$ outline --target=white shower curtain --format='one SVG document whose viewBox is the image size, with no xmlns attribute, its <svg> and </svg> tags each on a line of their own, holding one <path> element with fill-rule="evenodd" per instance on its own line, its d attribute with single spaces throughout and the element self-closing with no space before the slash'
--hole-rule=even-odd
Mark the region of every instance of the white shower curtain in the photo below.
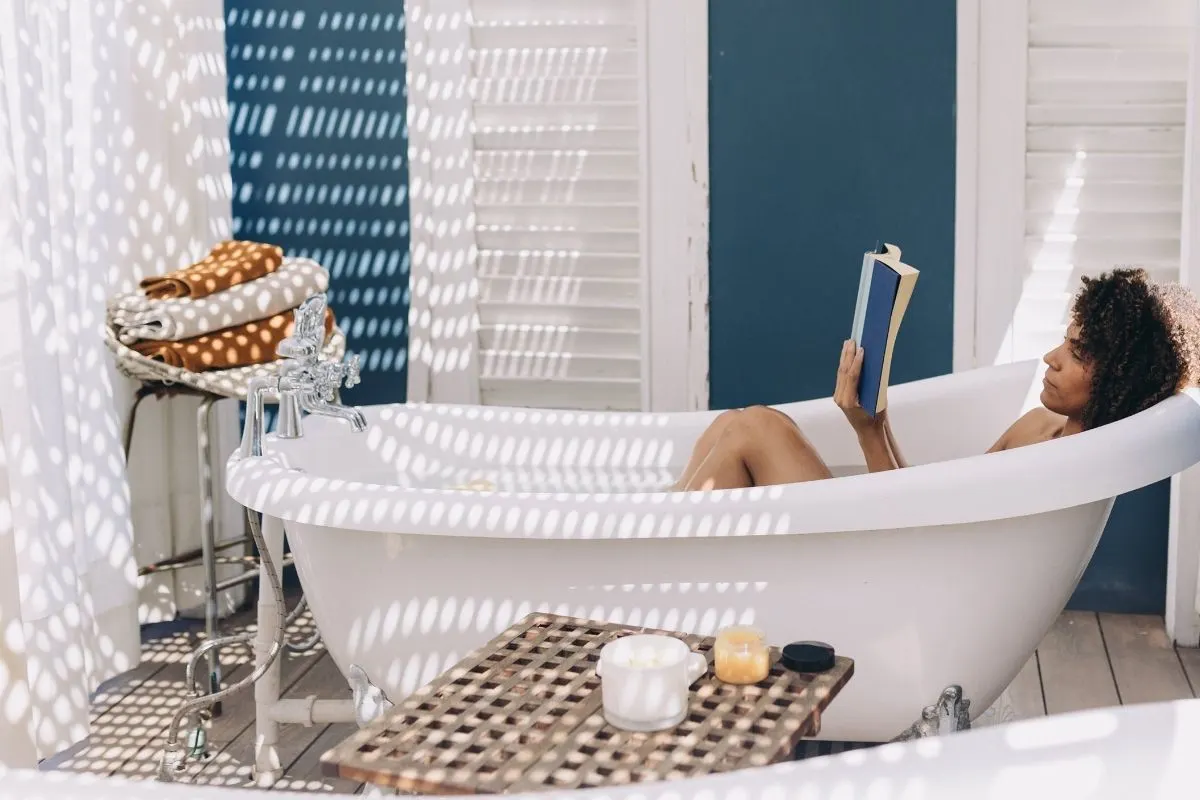
<svg viewBox="0 0 1200 800">
<path fill-rule="evenodd" d="M 131 398 L 129 382 L 116 375 L 102 340 L 105 296 L 129 288 L 143 275 L 177 268 L 230 233 L 222 0 L 182 0 L 136 4 L 119 0 L 0 0 L 0 763 L 27 766 L 81 741 L 88 734 L 88 700 L 98 683 L 139 663 L 137 564 L 130 488 L 122 452 L 121 426 Z"/>
</svg>

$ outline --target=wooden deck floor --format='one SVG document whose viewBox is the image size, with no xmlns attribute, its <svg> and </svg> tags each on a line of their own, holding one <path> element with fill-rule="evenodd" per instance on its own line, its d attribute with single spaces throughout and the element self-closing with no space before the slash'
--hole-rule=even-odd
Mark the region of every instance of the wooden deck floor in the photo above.
<svg viewBox="0 0 1200 800">
<path fill-rule="evenodd" d="M 1189 698 L 1200 692 L 1200 650 L 1177 650 L 1170 645 L 1159 617 L 1065 612 L 1009 689 L 1007 700 L 995 716 L 1014 719 L 1115 705 Z M 181 630 L 162 627 L 148 631 L 143 664 L 103 686 L 94 698 L 91 739 L 75 750 L 44 763 L 42 768 L 153 779 L 166 729 L 184 694 L 185 657 L 200 640 L 194 626 Z M 211 758 L 191 765 L 185 780 L 196 783 L 237 786 L 248 783 L 253 756 L 253 694 L 248 689 L 229 700 L 209 731 Z M 361 786 L 321 776 L 318 757 L 354 730 L 351 724 L 306 727 L 282 725 L 280 747 L 287 775 L 276 788 L 315 792 L 356 793 Z M 281 683 L 293 694 L 315 693 L 323 697 L 350 696 L 338 671 L 321 645 L 307 654 L 284 654 Z M 252 670 L 250 648 L 241 647 L 224 653 L 227 686 Z M 226 631 L 253 629 L 253 614 L 245 613 L 226 624 Z M 293 641 L 304 637 L 314 629 L 306 613 L 293 628 Z"/>
</svg>

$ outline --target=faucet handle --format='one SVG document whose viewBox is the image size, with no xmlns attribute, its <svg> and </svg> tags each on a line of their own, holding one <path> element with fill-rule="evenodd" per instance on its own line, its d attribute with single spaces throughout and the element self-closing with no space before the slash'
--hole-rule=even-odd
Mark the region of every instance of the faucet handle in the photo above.
<svg viewBox="0 0 1200 800">
<path fill-rule="evenodd" d="M 312 391 L 327 402 L 333 402 L 336 393 L 343 383 L 343 378 L 346 388 L 352 387 L 360 382 L 359 355 L 353 354 L 348 362 L 319 362 L 313 376 Z"/>
<path fill-rule="evenodd" d="M 345 364 L 345 384 L 346 388 L 350 388 L 360 383 L 360 363 L 358 354 L 352 354 L 349 359 Z"/>
<path fill-rule="evenodd" d="M 316 293 L 306 298 L 293 312 L 293 334 L 277 344 L 276 353 L 280 358 L 298 361 L 312 362 L 318 358 L 324 338 L 324 325 L 327 303 L 326 294 Z"/>
</svg>

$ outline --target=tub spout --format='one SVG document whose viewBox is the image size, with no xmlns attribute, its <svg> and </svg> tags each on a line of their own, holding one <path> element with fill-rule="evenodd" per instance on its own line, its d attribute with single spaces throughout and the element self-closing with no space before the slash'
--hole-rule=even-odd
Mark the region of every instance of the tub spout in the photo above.
<svg viewBox="0 0 1200 800">
<path fill-rule="evenodd" d="M 358 409 L 334 402 L 342 385 L 350 387 L 359 382 L 359 357 L 355 355 L 345 362 L 316 361 L 305 365 L 303 370 L 290 369 L 286 374 L 281 372 L 279 383 L 280 402 L 277 435 L 281 438 L 298 438 L 302 435 L 301 412 L 326 416 L 347 421 L 356 432 L 362 432 L 367 426 L 365 418 Z"/>
<path fill-rule="evenodd" d="M 342 420 L 348 423 L 355 432 L 361 432 L 366 429 L 367 423 L 364 416 L 357 408 L 330 403 L 318 398 L 314 398 L 310 395 L 301 398 L 301 408 L 311 414 L 326 416 Z"/>
</svg>

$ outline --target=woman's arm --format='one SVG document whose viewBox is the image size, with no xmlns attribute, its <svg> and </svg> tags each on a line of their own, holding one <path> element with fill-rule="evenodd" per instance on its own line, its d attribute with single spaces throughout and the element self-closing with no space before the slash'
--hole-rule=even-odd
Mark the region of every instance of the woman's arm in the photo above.
<svg viewBox="0 0 1200 800">
<path fill-rule="evenodd" d="M 860 405 L 857 390 L 863 357 L 863 349 L 856 346 L 851 339 L 843 343 L 833 400 L 842 410 L 856 433 L 865 458 L 869 473 L 905 467 L 891 431 L 885 410 L 872 418 Z"/>
<path fill-rule="evenodd" d="M 895 464 L 900 468 L 905 468 L 909 465 L 905 460 L 900 450 L 890 425 L 890 420 L 886 415 L 886 409 L 883 413 L 884 417 L 884 426 L 886 433 L 888 442 Z"/>
<path fill-rule="evenodd" d="M 886 418 L 877 416 L 876 420 L 884 420 L 880 423 L 855 427 L 859 442 L 865 457 L 868 471 L 876 472 L 903 467 L 892 447 L 890 432 L 886 423 Z"/>
</svg>

